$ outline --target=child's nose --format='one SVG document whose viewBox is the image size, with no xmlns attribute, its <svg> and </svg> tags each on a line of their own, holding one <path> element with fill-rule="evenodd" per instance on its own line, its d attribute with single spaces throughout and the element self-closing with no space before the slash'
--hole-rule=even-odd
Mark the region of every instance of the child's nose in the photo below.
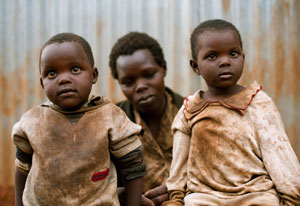
<svg viewBox="0 0 300 206">
<path fill-rule="evenodd" d="M 70 83 L 71 83 L 71 80 L 70 75 L 66 74 L 60 74 L 59 77 L 59 85 Z"/>
<path fill-rule="evenodd" d="M 231 59 L 227 56 L 224 56 L 220 57 L 220 62 L 219 63 L 220 67 L 229 66 L 231 65 L 230 60 Z"/>
</svg>

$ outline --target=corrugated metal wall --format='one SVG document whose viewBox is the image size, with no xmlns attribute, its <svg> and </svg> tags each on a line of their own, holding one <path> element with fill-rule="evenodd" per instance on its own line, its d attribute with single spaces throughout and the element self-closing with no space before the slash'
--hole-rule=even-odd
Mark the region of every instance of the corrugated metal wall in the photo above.
<svg viewBox="0 0 300 206">
<path fill-rule="evenodd" d="M 200 87 L 205 88 L 203 80 L 195 75 L 189 67 L 190 52 L 189 37 L 191 32 L 196 25 L 205 20 L 213 18 L 222 18 L 233 22 L 239 29 L 243 39 L 246 56 L 246 67 L 240 83 L 247 84 L 255 80 L 262 84 L 264 89 L 274 100 L 282 114 L 285 126 L 293 147 L 300 156 L 300 83 L 298 79 L 300 75 L 300 1 L 294 0 L 194 0 L 0 0 L 0 111 L 1 115 L 0 124 L 0 186 L 13 185 L 14 157 L 14 148 L 10 136 L 12 126 L 26 110 L 43 101 L 45 97 L 39 83 L 38 62 L 39 51 L 43 43 L 54 34 L 61 32 L 72 32 L 83 36 L 89 41 L 92 47 L 97 67 L 99 68 L 100 76 L 93 92 L 102 94 L 112 101 L 116 101 L 123 98 L 118 85 L 110 76 L 110 71 L 108 65 L 108 56 L 113 43 L 120 37 L 130 31 L 141 31 L 146 32 L 156 38 L 163 47 L 168 65 L 168 73 L 166 79 L 166 84 L 183 95 L 191 94 Z"/>
</svg>

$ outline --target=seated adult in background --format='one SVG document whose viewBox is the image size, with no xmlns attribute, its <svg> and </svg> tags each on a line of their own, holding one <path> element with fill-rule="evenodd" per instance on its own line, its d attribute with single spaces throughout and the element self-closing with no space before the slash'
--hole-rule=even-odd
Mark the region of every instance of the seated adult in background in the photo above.
<svg viewBox="0 0 300 206">
<path fill-rule="evenodd" d="M 142 201 L 142 205 L 159 205 L 164 201 L 168 199 L 168 196 L 165 184 L 169 173 L 172 157 L 173 137 L 171 133 L 171 125 L 176 114 L 181 106 L 184 98 L 165 86 L 164 80 L 167 70 L 166 61 L 161 47 L 155 39 L 144 33 L 135 32 L 131 32 L 117 40 L 111 51 L 109 63 L 112 75 L 119 83 L 122 91 L 128 100 L 116 103 L 127 115 L 132 121 L 142 126 L 143 132 L 141 139 L 143 150 L 142 152 L 144 160 L 147 166 L 143 189 L 144 195 Z"/>
</svg>

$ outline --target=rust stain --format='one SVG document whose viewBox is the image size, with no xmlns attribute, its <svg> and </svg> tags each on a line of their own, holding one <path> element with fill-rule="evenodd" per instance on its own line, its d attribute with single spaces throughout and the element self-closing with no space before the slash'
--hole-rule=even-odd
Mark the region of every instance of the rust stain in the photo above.
<svg viewBox="0 0 300 206">
<path fill-rule="evenodd" d="M 290 92 L 296 96 L 296 100 L 294 105 L 295 107 L 299 107 L 300 99 L 300 93 L 299 95 L 300 87 L 300 83 L 299 79 L 300 75 L 300 60 L 299 55 L 300 57 L 300 53 L 299 49 L 295 48 L 291 48 L 291 55 L 290 59 L 291 63 L 291 72 L 289 76 L 289 79 L 292 81 L 289 81 L 289 87 L 291 90 Z M 295 47 L 298 47 L 300 45 L 295 45 Z"/>
<path fill-rule="evenodd" d="M 0 80 L 1 78 L 1 106 L 0 108 L 3 124 L 0 125 L 1 136 L 5 137 L 1 139 L 1 143 L 0 147 L 5 148 L 1 150 L 0 161 L 1 165 L 0 170 L 1 175 L 0 178 L 0 185 L 9 185 L 13 184 L 14 170 L 14 161 L 15 157 L 14 152 L 15 147 L 14 146 L 11 139 L 11 131 L 13 126 L 20 117 L 20 112 L 23 113 L 28 109 L 28 102 L 29 94 L 32 94 L 34 96 L 35 89 L 29 88 L 29 81 L 28 77 L 32 74 L 28 74 L 32 68 L 31 60 L 29 54 L 22 63 L 8 74 L 1 73 Z"/>
<path fill-rule="evenodd" d="M 297 124 L 296 122 L 293 122 L 290 126 L 286 128 L 286 131 L 289 138 L 291 144 L 295 152 L 296 152 L 297 147 L 296 149 L 297 142 L 300 140 L 297 140 L 298 135 L 298 131 Z M 300 153 L 298 153 L 298 155 L 299 157 Z"/>
<path fill-rule="evenodd" d="M 228 13 L 230 6 L 230 0 L 222 0 L 222 4 L 224 12 L 227 13 Z"/>
<path fill-rule="evenodd" d="M 1 206 L 10 206 L 14 205 L 14 187 L 12 186 L 0 186 L 0 200 Z"/>
<path fill-rule="evenodd" d="M 101 21 L 97 21 L 96 27 L 96 31 L 97 39 L 100 38 L 101 34 L 103 30 L 104 25 L 103 24 Z"/>
<path fill-rule="evenodd" d="M 284 107 L 289 107 L 294 113 L 288 117 L 290 123 L 286 127 L 286 131 L 299 160 L 300 154 L 299 140 L 300 128 L 300 118 L 297 112 L 299 110 L 300 96 L 299 92 L 300 88 L 300 83 L 298 79 L 300 75 L 299 67 L 300 65 L 300 61 L 299 57 L 300 53 L 299 49 L 300 44 L 299 37 L 300 28 L 299 15 L 297 11 L 297 5 L 291 6 L 289 1 L 279 1 L 272 7 L 272 18 L 269 27 L 272 49 L 272 66 L 269 70 L 274 78 L 274 87 L 272 91 L 274 95 L 274 101 L 277 106 L 280 99 L 285 99 L 289 100 L 288 105 L 279 106 L 279 110 L 284 111 Z M 294 11 L 290 11 L 292 7 Z M 299 2 L 298 7 L 299 9 Z"/>
<path fill-rule="evenodd" d="M 272 55 L 274 59 L 274 65 L 273 69 L 275 70 L 275 75 L 274 73 L 275 79 L 274 98 L 275 101 L 277 101 L 280 97 L 282 94 L 283 89 L 284 81 L 286 77 L 286 72 L 284 71 L 287 71 L 285 67 L 285 52 L 283 47 L 283 43 L 279 41 L 275 41 L 274 44 L 273 55 Z"/>
</svg>

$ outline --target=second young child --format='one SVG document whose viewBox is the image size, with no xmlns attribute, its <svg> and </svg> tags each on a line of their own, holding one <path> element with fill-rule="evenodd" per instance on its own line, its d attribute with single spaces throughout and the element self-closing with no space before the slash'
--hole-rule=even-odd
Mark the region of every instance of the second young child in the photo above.
<svg viewBox="0 0 300 206">
<path fill-rule="evenodd" d="M 194 30 L 191 36 L 192 59 L 189 64 L 197 75 L 202 75 L 208 87 L 208 91 L 198 91 L 193 95 L 188 97 L 173 122 L 172 129 L 174 133 L 173 160 L 171 165 L 170 176 L 167 181 L 167 187 L 170 194 L 170 200 L 163 205 L 196 205 L 217 206 L 230 205 L 247 206 L 254 205 L 267 206 L 290 205 L 300 205 L 300 169 L 298 160 L 291 146 L 283 125 L 279 112 L 270 97 L 264 92 L 259 84 L 254 82 L 245 87 L 237 83 L 243 71 L 245 57 L 242 47 L 242 42 L 239 32 L 234 25 L 226 21 L 217 19 L 203 22 Z"/>
<path fill-rule="evenodd" d="M 97 69 L 94 65 L 94 61 L 91 48 L 87 41 L 80 36 L 70 33 L 61 33 L 54 36 L 43 45 L 40 56 L 40 76 L 41 84 L 49 101 L 33 108 L 26 112 L 14 126 L 12 134 L 14 142 L 17 148 L 15 180 L 16 194 L 16 205 L 101 205 L 118 205 L 116 168 L 111 159 L 112 155 L 125 180 L 126 204 L 139 206 L 142 192 L 142 177 L 146 171 L 141 155 L 141 144 L 138 137 L 141 130 L 140 126 L 130 121 L 122 110 L 102 97 L 90 95 L 92 85 L 96 83 L 98 75 Z"/>
</svg>

